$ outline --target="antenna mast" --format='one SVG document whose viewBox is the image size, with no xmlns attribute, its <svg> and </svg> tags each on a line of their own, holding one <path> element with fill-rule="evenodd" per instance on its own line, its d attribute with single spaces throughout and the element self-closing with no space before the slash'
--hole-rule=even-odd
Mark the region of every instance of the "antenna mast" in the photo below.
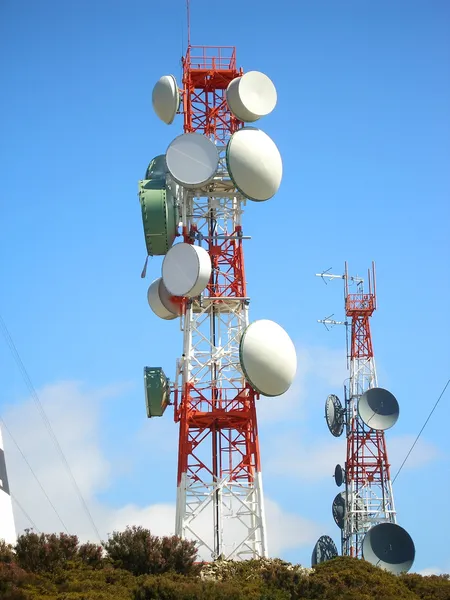
<svg viewBox="0 0 450 600">
<path fill-rule="evenodd" d="M 260 129 L 243 127 L 244 122 L 254 122 L 273 111 L 277 102 L 275 86 L 267 76 L 254 70 L 245 75 L 236 65 L 235 47 L 190 46 L 190 5 L 187 1 L 188 47 L 183 60 L 182 91 L 172 76 L 163 76 L 153 88 L 153 106 L 158 117 L 167 124 L 172 123 L 177 112 L 183 114 L 184 132 L 172 141 L 165 154 L 154 158 L 139 186 L 148 255 L 163 255 L 162 276 L 151 284 L 148 293 L 149 306 L 157 316 L 169 320 L 179 317 L 183 336 L 182 356 L 177 360 L 175 383 L 170 385 L 161 368 L 145 368 L 148 417 L 162 416 L 173 391 L 175 422 L 179 424 L 176 524 L 176 535 L 197 541 L 202 558 L 255 558 L 268 556 L 256 407 L 256 400 L 262 395 L 276 397 L 288 390 L 294 378 L 297 364 L 295 348 L 287 333 L 275 322 L 263 319 L 250 323 L 243 248 L 248 236 L 244 235 L 242 218 L 247 198 L 258 202 L 270 199 L 278 190 L 282 173 L 281 157 L 275 143 Z"/>
<path fill-rule="evenodd" d="M 415 552 L 413 543 L 406 531 L 396 524 L 396 514 L 384 431 L 394 425 L 399 415 L 398 402 L 392 394 L 378 385 L 370 325 L 370 319 L 377 307 L 375 265 L 368 272 L 368 289 L 364 289 L 363 278 L 349 276 L 346 262 L 344 275 L 331 275 L 328 271 L 315 275 L 327 279 L 343 278 L 346 319 L 344 324 L 350 327 L 350 350 L 348 354 L 350 377 L 348 386 L 344 386 L 345 404 L 343 408 L 337 396 L 329 396 L 326 403 L 326 420 L 331 433 L 337 437 L 341 435 L 345 427 L 347 442 L 346 462 L 344 470 L 337 464 L 335 471 L 335 480 L 338 487 L 345 483 L 345 491 L 337 495 L 333 503 L 333 516 L 341 531 L 341 549 L 343 555 L 364 558 L 393 572 L 407 571 L 412 566 Z M 338 323 L 327 318 L 321 321 L 326 325 Z M 350 292 L 349 286 L 356 283 L 356 292 Z"/>
</svg>

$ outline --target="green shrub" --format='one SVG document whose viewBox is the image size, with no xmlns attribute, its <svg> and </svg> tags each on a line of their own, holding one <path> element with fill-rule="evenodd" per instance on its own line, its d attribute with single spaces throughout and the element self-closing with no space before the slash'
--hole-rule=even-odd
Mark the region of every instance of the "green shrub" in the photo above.
<svg viewBox="0 0 450 600">
<path fill-rule="evenodd" d="M 97 569 L 103 567 L 103 547 L 89 542 L 81 545 L 80 546 L 77 554 L 80 559 L 82 563 L 93 568 Z"/>
<path fill-rule="evenodd" d="M 14 562 L 15 558 L 14 548 L 11 544 L 7 544 L 4 540 L 0 540 L 0 563 L 9 563 L 7 564 Z"/>
<path fill-rule="evenodd" d="M 27 573 L 15 564 L 12 562 L 0 562 L 0 598 L 3 600 L 21 600 L 26 598 L 25 594 L 18 588 L 29 578 Z"/>
<path fill-rule="evenodd" d="M 105 550 L 115 566 L 128 570 L 136 575 L 158 574 L 170 571 L 185 574 L 193 574 L 200 569 L 194 564 L 197 556 L 197 548 L 194 542 L 183 540 L 175 536 L 160 538 L 151 534 L 149 530 L 142 527 L 129 527 L 123 532 L 113 532 L 108 541 L 103 543 Z"/>
<path fill-rule="evenodd" d="M 78 545 L 78 538 L 64 533 L 57 534 L 38 534 L 27 529 L 25 533 L 19 536 L 15 547 L 16 559 L 18 565 L 27 571 L 37 573 L 48 571 L 52 571 L 65 565 L 77 557 Z"/>
<path fill-rule="evenodd" d="M 449 575 L 440 575 L 422 576 L 414 573 L 402 575 L 400 578 L 402 582 L 407 588 L 415 593 L 416 597 L 425 600 L 450 600 L 450 582 Z"/>
</svg>

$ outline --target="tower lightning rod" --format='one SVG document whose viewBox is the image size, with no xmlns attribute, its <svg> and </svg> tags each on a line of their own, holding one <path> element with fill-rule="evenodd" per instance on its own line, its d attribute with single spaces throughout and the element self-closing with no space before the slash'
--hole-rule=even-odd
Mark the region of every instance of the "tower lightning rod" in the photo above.
<svg viewBox="0 0 450 600">
<path fill-rule="evenodd" d="M 186 0 L 187 18 L 187 43 L 189 49 L 190 47 L 190 0 Z"/>
</svg>

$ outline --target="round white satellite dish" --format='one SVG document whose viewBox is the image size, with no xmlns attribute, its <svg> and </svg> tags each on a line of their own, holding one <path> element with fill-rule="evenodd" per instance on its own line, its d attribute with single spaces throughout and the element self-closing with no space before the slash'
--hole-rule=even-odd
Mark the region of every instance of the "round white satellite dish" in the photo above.
<svg viewBox="0 0 450 600">
<path fill-rule="evenodd" d="M 164 259 L 162 267 L 162 275 L 165 286 L 170 293 L 175 296 L 186 297 L 196 297 L 205 289 L 210 279 L 212 269 L 210 256 L 204 248 L 185 243 L 179 243 L 169 249 Z"/>
<path fill-rule="evenodd" d="M 361 418 L 367 426 L 375 430 L 385 430 L 390 428 L 397 422 L 399 415 L 399 405 L 394 395 L 386 389 L 380 388 L 370 388 L 361 396 L 358 402 L 358 411 Z"/>
<path fill-rule="evenodd" d="M 364 559 L 370 563 L 395 574 L 398 574 L 409 571 L 414 561 L 415 555 L 415 548 L 413 540 L 406 530 L 394 523 L 380 523 L 371 528 L 364 536 L 362 546 L 362 554 Z"/>
<path fill-rule="evenodd" d="M 251 128 L 242 128 L 234 133 L 228 142 L 226 156 L 227 165 L 230 176 L 239 191 L 250 200 L 263 201 L 270 199 L 278 191 L 282 177 L 282 160 L 278 148 L 269 136 L 259 129 Z"/>
<path fill-rule="evenodd" d="M 164 285 L 161 277 L 152 282 L 148 289 L 147 297 L 149 306 L 156 315 L 161 318 L 167 320 L 175 319 L 180 313 L 180 308 L 176 303 L 171 300 L 171 295 Z"/>
<path fill-rule="evenodd" d="M 291 385 L 295 376 L 297 367 L 297 359 L 294 345 L 286 331 L 276 323 L 270 320 L 257 320 L 249 325 L 245 330 L 241 338 L 239 351 L 241 367 L 247 380 L 256 391 L 265 396 L 278 396 L 286 392 Z"/>
<path fill-rule="evenodd" d="M 245 122 L 253 122 L 264 116 L 272 112 L 276 105 L 277 101 L 277 94 L 276 89 L 271 79 L 261 72 L 255 71 L 250 71 L 242 76 L 234 79 L 230 83 L 226 92 L 226 97 L 229 108 L 236 118 Z"/>
<path fill-rule="evenodd" d="M 158 117 L 166 124 L 171 124 L 173 121 L 180 104 L 180 95 L 177 83 L 175 77 L 172 75 L 168 75 L 160 78 L 153 88 L 152 97 L 152 102 L 154 110 Z"/>
<path fill-rule="evenodd" d="M 172 141 L 166 152 L 166 160 L 168 169 L 176 182 L 185 187 L 192 188 L 198 187 L 204 185 L 212 179 L 216 173 L 219 161 L 219 154 L 216 146 L 209 138 L 197 133 L 187 133 L 179 136 Z"/>
</svg>

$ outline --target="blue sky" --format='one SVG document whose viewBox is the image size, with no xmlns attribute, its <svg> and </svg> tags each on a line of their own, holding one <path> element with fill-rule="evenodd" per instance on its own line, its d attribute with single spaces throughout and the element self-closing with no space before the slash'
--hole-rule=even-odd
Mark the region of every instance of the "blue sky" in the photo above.
<svg viewBox="0 0 450 600">
<path fill-rule="evenodd" d="M 340 328 L 328 332 L 315 321 L 332 313 L 343 318 L 342 284 L 336 281 L 326 287 L 314 274 L 330 267 L 339 274 L 348 259 L 352 273 L 364 274 L 373 259 L 377 264 L 379 309 L 371 322 L 380 383 L 397 395 L 401 409 L 400 421 L 386 436 L 394 474 L 449 376 L 450 354 L 448 349 L 450 145 L 450 5 L 445 1 L 308 1 L 270 3 L 230 0 L 225 8 L 205 0 L 192 0 L 192 44 L 236 46 L 239 67 L 268 73 L 278 89 L 278 107 L 260 125 L 279 146 L 285 170 L 279 193 L 267 203 L 249 203 L 244 214 L 246 268 L 252 319 L 271 318 L 286 328 L 299 350 L 299 377 L 286 398 L 262 399 L 259 405 L 263 472 L 274 552 L 289 560 L 308 564 L 316 537 L 323 533 L 338 541 L 339 532 L 331 517 L 331 503 L 337 490 L 331 477 L 336 462 L 344 462 L 345 442 L 329 435 L 322 416 L 326 394 L 341 393 L 345 370 L 345 335 Z M 0 240 L 1 312 L 103 534 L 134 521 L 144 522 L 157 531 L 171 529 L 176 481 L 177 430 L 169 411 L 161 420 L 146 421 L 141 377 L 143 365 L 161 365 L 171 377 L 183 342 L 176 322 L 160 322 L 148 309 L 145 289 L 159 273 L 161 258 L 152 259 L 146 282 L 139 278 L 146 254 L 136 187 L 150 159 L 163 151 L 182 130 L 181 116 L 168 128 L 152 113 L 151 92 L 156 79 L 165 74 L 180 76 L 180 58 L 186 42 L 185 7 L 183 0 L 154 4 L 137 0 L 78 2 L 7 0 L 0 7 L 0 71 L 2 80 L 0 138 L 2 236 Z M 450 491 L 447 392 L 393 488 L 399 520 L 416 542 L 416 568 L 450 572 L 448 499 Z M 2 373 L 0 412 L 72 532 L 95 538 L 57 458 L 6 343 L 0 342 Z M 11 489 L 39 528 L 49 531 L 61 527 L 6 433 Z M 28 524 L 16 507 L 19 528 Z"/>
</svg>

